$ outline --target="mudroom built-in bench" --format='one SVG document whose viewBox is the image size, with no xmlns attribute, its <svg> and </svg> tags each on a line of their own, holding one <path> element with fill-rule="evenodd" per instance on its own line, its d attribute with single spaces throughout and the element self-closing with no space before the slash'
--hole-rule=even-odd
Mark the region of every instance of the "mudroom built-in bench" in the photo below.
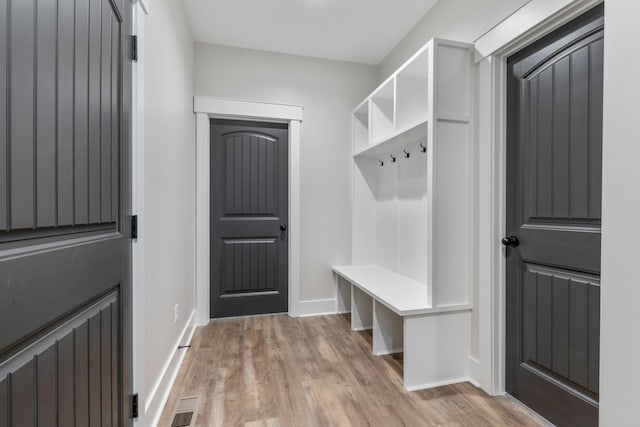
<svg viewBox="0 0 640 427">
<path fill-rule="evenodd" d="M 473 207 L 470 202 L 473 188 L 473 47 L 467 44 L 433 38 L 353 111 L 353 228 L 351 265 L 332 266 L 336 285 L 338 312 L 351 312 L 351 327 L 354 331 L 372 329 L 372 351 L 375 356 L 403 352 L 403 376 L 405 388 L 415 390 L 469 380 L 470 374 L 469 360 L 472 305 L 473 239 Z"/>
</svg>

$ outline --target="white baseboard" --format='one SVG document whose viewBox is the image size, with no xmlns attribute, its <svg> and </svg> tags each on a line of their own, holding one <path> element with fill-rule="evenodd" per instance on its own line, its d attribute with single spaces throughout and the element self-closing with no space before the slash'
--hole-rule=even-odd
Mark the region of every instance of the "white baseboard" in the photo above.
<svg viewBox="0 0 640 427">
<path fill-rule="evenodd" d="M 405 350 L 402 347 L 400 348 L 389 350 L 384 351 L 376 352 L 373 353 L 374 356 L 380 356 L 396 354 L 401 353 Z"/>
<path fill-rule="evenodd" d="M 479 383 L 472 378 L 468 378 L 468 380 L 466 380 L 477 388 L 481 388 Z"/>
<path fill-rule="evenodd" d="M 480 384 L 483 377 L 482 374 L 482 366 L 479 360 L 473 356 L 469 355 L 468 360 L 469 358 L 469 364 L 471 380 L 469 381 L 477 387 L 481 388 Z"/>
<path fill-rule="evenodd" d="M 351 331 L 354 332 L 359 332 L 372 330 L 374 328 L 371 326 L 367 327 L 361 327 L 351 328 Z"/>
<path fill-rule="evenodd" d="M 173 351 L 169 356 L 155 382 L 148 397 L 144 401 L 144 410 L 141 414 L 139 426 L 157 426 L 185 356 L 188 349 L 177 349 L 182 345 L 189 345 L 191 341 L 196 328 L 195 319 L 196 309 L 191 314 L 181 334 L 173 347 Z"/>
<path fill-rule="evenodd" d="M 306 317 L 322 315 L 329 315 L 337 313 L 337 302 L 335 298 L 330 299 L 314 300 L 299 301 L 297 305 L 297 316 L 293 317 Z"/>
<path fill-rule="evenodd" d="M 415 391 L 433 388 L 449 385 L 461 383 L 468 382 L 477 387 L 477 383 L 469 377 L 462 377 L 464 378 L 459 378 L 448 380 L 439 381 L 430 383 L 406 387 L 407 391 Z"/>
</svg>

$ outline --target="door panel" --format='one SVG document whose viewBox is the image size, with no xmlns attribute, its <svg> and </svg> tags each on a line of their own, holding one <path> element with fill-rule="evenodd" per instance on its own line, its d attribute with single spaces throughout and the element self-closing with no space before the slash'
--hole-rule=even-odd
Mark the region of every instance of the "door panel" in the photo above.
<svg viewBox="0 0 640 427">
<path fill-rule="evenodd" d="M 67 226 L 92 226 L 91 228 L 116 230 L 116 218 L 118 211 L 119 124 L 121 83 L 118 71 L 122 64 L 120 60 L 120 23 L 109 0 L 93 0 L 89 3 L 60 1 L 57 12 L 55 1 L 38 1 L 36 9 L 34 1 L 11 2 L 11 7 L 2 9 L 4 21 L 9 16 L 17 25 L 11 25 L 9 44 L 4 49 L 10 72 L 3 88 L 9 99 L 9 111 L 3 115 L 0 132 L 8 137 L 2 143 L 7 156 L 3 156 L 1 168 L 9 173 L 0 174 L 0 186 L 3 195 L 0 212 L 0 241 L 18 240 L 26 235 L 31 237 L 52 234 L 66 234 L 77 230 L 61 228 Z M 72 38 L 76 13 L 76 39 Z M 82 44 L 82 39 L 89 40 L 90 45 Z"/>
<path fill-rule="evenodd" d="M 239 239 L 222 239 L 223 250 L 222 254 L 221 275 L 225 280 L 222 284 L 222 295 L 230 295 L 236 293 L 250 291 L 275 291 L 277 282 L 275 263 L 278 252 L 278 239 L 255 239 L 251 240 Z"/>
<path fill-rule="evenodd" d="M 131 184 L 130 141 L 131 64 L 128 55 L 132 7 L 131 0 L 19 0 L 0 0 L 0 168 L 0 412 L 9 415 L 0 425 L 14 426 L 35 425 L 82 425 L 130 425 L 126 402 L 131 392 L 130 213 Z"/>
<path fill-rule="evenodd" d="M 547 268 L 532 264 L 526 264 L 523 282 L 523 358 L 531 369 L 545 368 L 597 395 L 598 389 L 597 362 L 598 358 L 599 329 L 590 327 L 589 319 L 598 319 L 599 295 L 599 282 L 598 278 L 564 270 Z M 593 372 L 594 361 L 597 369 Z"/>
<path fill-rule="evenodd" d="M 288 248 L 286 227 L 288 216 L 288 133 L 287 125 L 231 121 L 213 120 L 211 124 L 211 316 L 216 317 L 282 312 L 288 309 Z"/>
<path fill-rule="evenodd" d="M 508 59 L 507 234 L 519 238 L 519 246 L 507 248 L 507 391 L 557 425 L 598 425 L 599 336 L 601 211 L 603 8 L 599 6 Z"/>
<path fill-rule="evenodd" d="M 114 364 L 119 364 L 119 302 L 116 294 L 111 294 L 73 320 L 73 327 L 68 331 L 62 328 L 52 331 L 50 336 L 23 350 L 22 354 L 0 369 L 3 379 L 0 385 L 0 413 L 8 415 L 10 426 L 61 426 L 74 425 L 74 417 L 79 425 L 90 425 L 109 426 L 117 424 L 118 411 L 119 399 L 113 399 L 112 390 L 119 388 L 118 377 L 112 375 Z M 4 407 L 10 408 L 11 412 L 1 412 Z"/>
</svg>

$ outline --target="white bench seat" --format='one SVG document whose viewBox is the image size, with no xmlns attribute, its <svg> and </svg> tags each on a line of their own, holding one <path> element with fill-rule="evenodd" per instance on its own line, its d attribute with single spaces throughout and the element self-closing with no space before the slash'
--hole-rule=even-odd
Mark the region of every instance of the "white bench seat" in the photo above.
<svg viewBox="0 0 640 427">
<path fill-rule="evenodd" d="M 348 266 L 333 266 L 332 271 L 354 285 L 387 307 L 400 316 L 405 316 L 468 309 L 472 307 L 468 304 L 449 306 L 432 307 L 429 303 L 427 285 L 376 265 L 350 265 Z"/>
<path fill-rule="evenodd" d="M 426 285 L 376 265 L 368 265 L 364 266 L 336 266 L 332 268 L 334 272 L 386 306 L 400 316 L 423 313 L 431 308 L 428 304 L 428 295 Z"/>
<path fill-rule="evenodd" d="M 404 352 L 403 377 L 405 387 L 409 390 L 416 390 L 469 380 L 469 373 L 470 317 L 471 305 L 433 307 L 429 304 L 428 289 L 426 285 L 377 265 L 332 266 L 337 288 L 337 312 L 351 312 L 351 329 L 355 331 L 373 329 L 372 351 L 374 355 L 380 355 Z"/>
</svg>

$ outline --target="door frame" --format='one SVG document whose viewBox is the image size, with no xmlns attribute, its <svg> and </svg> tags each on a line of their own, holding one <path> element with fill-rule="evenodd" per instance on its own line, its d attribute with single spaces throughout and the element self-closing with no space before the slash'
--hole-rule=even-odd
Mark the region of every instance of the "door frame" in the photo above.
<svg viewBox="0 0 640 427">
<path fill-rule="evenodd" d="M 210 320 L 210 120 L 214 118 L 286 123 L 289 128 L 289 142 L 288 165 L 289 183 L 288 187 L 289 233 L 288 243 L 289 247 L 288 278 L 289 293 L 288 302 L 288 313 L 291 318 L 299 315 L 300 267 L 300 162 L 301 128 L 304 107 L 300 106 L 218 98 L 194 96 L 194 112 L 196 116 L 196 314 L 195 321 L 197 325 L 207 325 Z"/>
<path fill-rule="evenodd" d="M 140 425 L 142 420 L 146 418 L 148 402 L 154 398 L 156 386 L 147 397 L 145 379 L 145 364 L 146 356 L 144 342 L 146 305 L 145 300 L 145 241 L 144 236 L 145 212 L 144 208 L 145 174 L 145 135 L 144 110 L 145 86 L 144 75 L 145 60 L 144 55 L 139 55 L 138 60 L 132 62 L 132 109 L 133 115 L 131 132 L 132 144 L 132 214 L 138 215 L 138 239 L 132 239 L 132 280 L 133 288 L 132 297 L 133 311 L 132 315 L 133 333 L 133 391 L 139 395 L 139 399 L 142 409 L 139 413 L 139 418 L 134 420 L 134 425 Z M 132 25 L 132 35 L 137 35 L 138 52 L 144 52 L 145 32 L 145 23 L 149 12 L 148 7 L 148 0 L 138 0 L 133 4 Z"/>
<path fill-rule="evenodd" d="M 500 241 L 506 231 L 506 190 L 507 58 L 527 46 L 603 2 L 603 0 L 531 0 L 475 41 L 478 85 L 478 165 L 477 169 L 478 187 L 477 210 L 478 224 L 487 224 L 489 227 L 478 227 L 477 263 L 478 267 L 477 287 L 478 301 L 476 306 L 481 308 L 478 318 L 478 349 L 476 357 L 470 356 L 472 375 L 490 395 L 505 395 L 506 359 L 506 265 L 505 250 Z"/>
</svg>

